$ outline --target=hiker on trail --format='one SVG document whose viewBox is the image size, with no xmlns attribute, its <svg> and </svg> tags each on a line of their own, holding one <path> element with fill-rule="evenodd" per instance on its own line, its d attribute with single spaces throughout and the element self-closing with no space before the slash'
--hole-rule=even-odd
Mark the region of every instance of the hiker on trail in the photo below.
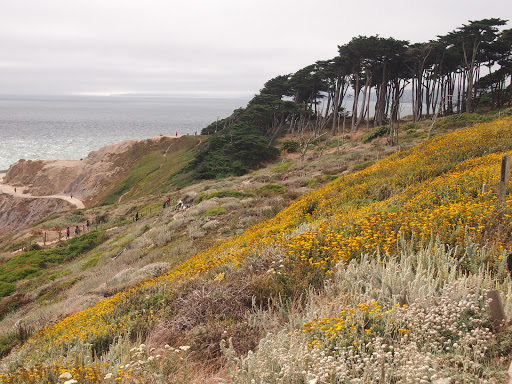
<svg viewBox="0 0 512 384">
<path fill-rule="evenodd" d="M 177 137 L 178 135 L 178 131 L 176 130 L 175 136 Z"/>
<path fill-rule="evenodd" d="M 162 208 L 165 209 L 166 205 L 166 201 L 164 201 Z"/>
<path fill-rule="evenodd" d="M 87 219 L 86 223 L 87 231 L 89 230 L 90 223 L 88 219 Z"/>
<path fill-rule="evenodd" d="M 14 191 L 16 194 L 17 189 L 15 186 Z"/>
<path fill-rule="evenodd" d="M 135 221 L 138 221 L 139 219 L 139 213 L 137 210 L 135 217 Z"/>
<path fill-rule="evenodd" d="M 67 227 L 66 234 L 66 238 L 69 239 L 70 235 L 70 229 L 71 228 Z"/>
<path fill-rule="evenodd" d="M 80 232 L 79 228 L 77 225 L 74 232 L 75 236 L 79 234 Z"/>
<path fill-rule="evenodd" d="M 170 206 L 170 198 L 168 198 L 166 202 L 167 206 Z"/>
<path fill-rule="evenodd" d="M 71 194 L 70 192 L 70 198 L 74 197 L 73 196 L 72 192 Z"/>
</svg>

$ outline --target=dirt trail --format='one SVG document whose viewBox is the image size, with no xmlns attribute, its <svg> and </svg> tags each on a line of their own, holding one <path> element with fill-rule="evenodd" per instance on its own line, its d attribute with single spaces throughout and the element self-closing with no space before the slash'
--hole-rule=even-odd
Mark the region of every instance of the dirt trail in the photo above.
<svg viewBox="0 0 512 384">
<path fill-rule="evenodd" d="M 6 173 L 0 173 L 0 189 L 1 193 L 8 194 L 20 198 L 28 198 L 32 199 L 43 198 L 53 198 L 60 199 L 66 201 L 80 209 L 86 208 L 82 201 L 76 198 L 69 195 L 63 194 L 57 194 L 42 196 L 36 196 L 25 193 L 24 192 L 26 188 L 22 187 L 20 188 L 16 187 L 16 192 L 15 187 L 2 183 L 4 177 L 5 177 Z"/>
</svg>

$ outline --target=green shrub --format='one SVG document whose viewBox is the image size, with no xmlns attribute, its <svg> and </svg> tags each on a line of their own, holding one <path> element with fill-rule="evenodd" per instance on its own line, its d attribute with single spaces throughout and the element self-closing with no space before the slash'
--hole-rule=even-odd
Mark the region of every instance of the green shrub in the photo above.
<svg viewBox="0 0 512 384">
<path fill-rule="evenodd" d="M 221 207 L 217 207 L 209 210 L 204 213 L 203 214 L 202 216 L 203 218 L 213 216 L 221 215 L 227 213 L 227 211 L 225 208 Z"/>
<path fill-rule="evenodd" d="M 258 129 L 245 123 L 231 124 L 230 128 L 214 135 L 200 145 L 196 151 L 194 160 L 189 163 L 183 170 L 184 173 L 191 172 L 193 178 L 198 179 L 218 179 L 230 176 L 240 176 L 247 173 L 251 170 L 259 168 L 264 163 L 276 159 L 279 155 L 279 150 L 269 144 L 268 138 L 264 137 Z"/>
<path fill-rule="evenodd" d="M 28 251 L 24 253 L 16 255 L 7 260 L 0 267 L 0 281 L 11 283 L 24 279 L 34 277 L 41 273 L 41 271 L 51 265 L 57 265 L 70 260 L 74 259 L 95 247 L 105 240 L 104 235 L 99 232 L 91 232 L 81 236 L 77 236 L 58 244 L 54 249 L 36 250 Z"/>
<path fill-rule="evenodd" d="M 375 163 L 375 161 L 366 161 L 354 165 L 353 168 L 354 171 L 359 171 L 367 168 Z"/>
<path fill-rule="evenodd" d="M 284 193 L 285 189 L 284 186 L 276 184 L 266 184 L 261 187 L 257 188 L 257 192 L 265 194 L 266 193 Z"/>
<path fill-rule="evenodd" d="M 0 297 L 5 297 L 10 295 L 16 290 L 16 286 L 14 284 L 2 281 L 0 281 Z"/>
<path fill-rule="evenodd" d="M 361 140 L 363 143 L 367 143 L 375 139 L 376 138 L 386 135 L 389 129 L 390 128 L 386 125 L 382 125 L 384 126 L 380 126 L 376 127 L 371 131 L 362 137 Z"/>
<path fill-rule="evenodd" d="M 89 268 L 96 266 L 99 260 L 99 258 L 97 257 L 93 257 L 95 258 L 92 258 L 84 264 L 81 268 L 82 272 L 83 271 Z"/>
<path fill-rule="evenodd" d="M 286 172 L 290 167 L 290 166 L 294 164 L 291 162 L 284 162 L 284 163 L 274 167 L 269 170 L 272 172 L 277 173 L 282 172 Z"/>
<path fill-rule="evenodd" d="M 1 278 L 3 282 L 11 283 L 22 280 L 28 277 L 34 277 L 38 275 L 41 271 L 42 267 L 38 265 L 27 265 L 23 266 L 20 266 L 13 270 L 8 270 L 6 274 L 4 274 Z"/>
<path fill-rule="evenodd" d="M 247 196 L 243 193 L 238 191 L 230 190 L 221 190 L 223 191 L 219 191 L 213 192 L 207 196 L 207 200 L 215 197 L 220 198 L 227 197 L 242 198 Z"/>
<path fill-rule="evenodd" d="M 0 357 L 4 357 L 4 356 L 8 355 L 14 346 L 14 337 L 11 335 L 7 336 L 0 336 Z"/>
<path fill-rule="evenodd" d="M 28 251 L 41 250 L 42 248 L 39 244 L 35 243 L 29 246 Z"/>
<path fill-rule="evenodd" d="M 48 280 L 53 281 L 61 277 L 64 277 L 69 275 L 73 272 L 72 271 L 71 269 L 65 269 L 67 270 L 60 271 L 53 274 L 48 277 Z"/>
<path fill-rule="evenodd" d="M 288 140 L 283 140 L 283 142 L 281 144 L 281 149 L 289 153 L 293 153 L 298 151 L 300 147 L 300 143 L 294 140 L 290 140 L 286 139 Z"/>
<path fill-rule="evenodd" d="M 421 128 L 421 125 L 417 123 L 413 122 L 411 122 L 404 125 L 403 129 L 408 132 L 410 131 L 414 131 Z"/>
<path fill-rule="evenodd" d="M 206 196 L 205 192 L 201 192 L 193 201 L 194 204 L 198 204 L 203 201 L 206 197 Z"/>
</svg>

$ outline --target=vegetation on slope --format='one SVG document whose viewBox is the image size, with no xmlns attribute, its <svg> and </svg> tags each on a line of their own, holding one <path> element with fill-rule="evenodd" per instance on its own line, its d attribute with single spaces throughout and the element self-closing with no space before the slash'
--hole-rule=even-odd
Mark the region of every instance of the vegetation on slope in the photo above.
<svg viewBox="0 0 512 384">
<path fill-rule="evenodd" d="M 402 106 L 406 99 L 411 101 L 413 123 L 432 117 L 456 115 L 466 112 L 466 116 L 476 111 L 496 110 L 511 104 L 512 96 L 510 83 L 512 60 L 512 29 L 502 29 L 507 20 L 492 18 L 473 21 L 427 43 L 416 43 L 377 36 L 359 36 L 338 47 L 338 55 L 331 59 L 315 62 L 291 74 L 281 75 L 269 80 L 245 107 L 236 110 L 227 118 L 213 122 L 202 130 L 203 135 L 214 135 L 210 144 L 204 144 L 195 156 L 193 177 L 201 179 L 238 175 L 260 166 L 274 157 L 275 140 L 285 133 L 297 135 L 300 152 L 306 151 L 311 142 L 325 135 L 329 129 L 332 136 L 339 135 L 339 126 L 346 121 L 353 133 L 371 122 L 378 130 L 363 140 L 369 140 L 379 135 L 386 135 L 388 143 L 397 144 Z M 247 147 L 241 143 L 234 143 L 242 140 L 249 130 L 254 145 Z M 240 145 L 249 156 L 239 156 L 231 150 Z M 489 68 L 489 74 L 484 75 L 483 67 Z M 375 100 L 375 105 L 369 109 L 370 100 Z M 454 122 L 465 119 L 454 116 Z M 404 91 L 410 84 L 413 89 Z"/>
<path fill-rule="evenodd" d="M 496 198 L 501 152 L 511 150 L 512 118 L 504 118 L 431 140 L 421 146 L 393 155 L 360 172 L 347 175 L 302 198 L 266 222 L 253 226 L 241 235 L 214 246 L 177 266 L 165 275 L 115 295 L 38 332 L 3 361 L 3 382 L 55 382 L 58 373 L 69 371 L 75 379 L 86 383 L 122 381 L 158 377 L 162 380 L 194 381 L 190 367 L 207 360 L 215 370 L 224 362 L 218 344 L 234 344 L 225 350 L 229 359 L 237 364 L 230 380 L 237 382 L 333 382 L 344 379 L 369 377 L 379 370 L 382 383 L 404 380 L 411 371 L 421 368 L 419 380 L 433 380 L 441 374 L 469 381 L 501 379 L 498 370 L 511 348 L 506 338 L 492 339 L 490 332 L 493 327 L 485 307 L 485 290 L 497 286 L 504 294 L 510 286 L 503 255 L 511 246 L 512 198 L 499 205 Z M 257 354 L 241 360 L 234 353 L 248 352 L 269 331 L 273 333 L 261 341 Z M 315 299 L 310 289 L 328 292 L 328 303 Z M 429 333 L 437 316 L 448 329 Z M 270 364 L 274 359 L 298 362 L 295 366 Z M 283 346 L 298 355 L 282 357 Z M 411 363 L 406 354 L 423 358 Z M 401 274 L 394 279 L 391 272 L 399 269 Z M 310 291 L 308 304 L 301 299 Z M 510 308 L 510 297 L 505 296 L 505 305 Z M 490 188 L 482 194 L 482 183 Z M 148 345 L 132 349 L 143 341 Z M 456 315 L 446 319 L 444 313 Z"/>
<path fill-rule="evenodd" d="M 162 190 L 163 187 L 169 189 L 172 183 L 170 179 L 182 169 L 192 158 L 190 151 L 201 143 L 201 137 L 195 136 L 183 136 L 178 139 L 162 137 L 159 142 L 151 143 L 139 142 L 127 154 L 123 154 L 120 166 L 125 168 L 127 164 L 133 164 L 128 170 L 127 174 L 122 179 L 115 183 L 114 188 L 108 190 L 105 194 L 96 197 L 95 202 L 105 205 L 114 204 L 120 199 L 128 200 L 153 194 Z"/>
</svg>

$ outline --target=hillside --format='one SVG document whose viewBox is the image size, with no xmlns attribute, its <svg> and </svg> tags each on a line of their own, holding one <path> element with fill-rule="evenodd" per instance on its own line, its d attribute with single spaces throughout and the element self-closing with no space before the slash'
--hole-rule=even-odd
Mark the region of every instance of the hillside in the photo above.
<svg viewBox="0 0 512 384">
<path fill-rule="evenodd" d="M 321 383 L 357 379 L 363 382 L 431 382 L 442 377 L 461 382 L 504 382 L 511 348 L 509 329 L 500 333 L 492 323 L 485 298 L 487 289 L 499 289 L 507 311 L 511 310 L 511 284 L 503 257 L 511 247 L 512 198 L 499 205 L 496 195 L 501 154 L 511 150 L 512 118 L 506 117 L 440 136 L 373 163 L 381 154 L 352 151 L 320 156 L 308 166 L 291 158 L 249 175 L 191 186 L 170 193 L 175 203 L 179 198 L 195 204 L 182 212 L 161 207 L 162 200 L 131 200 L 130 206 L 116 205 L 92 208 L 76 216 L 104 215 L 118 218 L 106 221 L 104 230 L 73 238 L 65 255 L 80 246 L 76 261 L 69 259 L 51 276 L 41 267 L 31 279 L 17 282 L 40 306 L 38 315 L 19 317 L 20 312 L 9 313 L 2 323 L 5 331 L 15 322 L 17 333 L 5 336 L 5 342 L 16 340 L 20 345 L 2 360 L 2 382 L 59 382 L 58 376 L 66 372 L 80 383 L 123 382 L 206 382 L 215 376 L 239 383 Z M 58 263 L 58 252 L 42 254 L 35 250 L 24 253 L 25 263 L 15 258 L 24 271 L 30 258 Z M 9 297 L 10 305 L 28 309 L 24 304 Z M 143 218 L 135 222 L 130 217 L 138 210 Z M 367 148 L 379 148 L 377 138 Z M 52 314 L 71 314 L 57 320 Z M 330 178 L 335 180 L 312 191 Z M 123 187 L 113 195 L 122 197 Z"/>
</svg>

